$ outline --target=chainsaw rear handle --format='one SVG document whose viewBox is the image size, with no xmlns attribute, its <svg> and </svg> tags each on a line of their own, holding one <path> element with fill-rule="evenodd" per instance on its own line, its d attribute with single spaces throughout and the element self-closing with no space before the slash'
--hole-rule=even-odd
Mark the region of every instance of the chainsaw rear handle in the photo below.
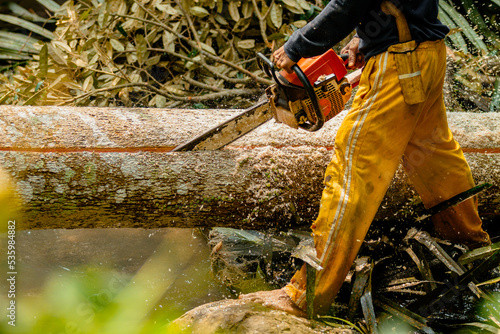
<svg viewBox="0 0 500 334">
<path fill-rule="evenodd" d="M 257 63 L 260 69 L 263 70 L 266 75 L 274 80 L 277 85 L 278 83 L 281 87 L 281 84 L 276 75 L 276 69 L 274 63 L 264 55 L 262 53 L 258 52 L 257 54 L 258 58 L 257 59 Z"/>
<path fill-rule="evenodd" d="M 309 80 L 300 67 L 295 63 L 291 68 L 297 76 L 301 82 L 310 100 L 311 100 L 315 115 L 316 115 L 316 122 L 312 124 L 304 124 L 298 125 L 302 128 L 308 131 L 313 132 L 318 130 L 324 125 L 325 121 L 325 117 L 321 109 L 315 92 Z M 274 63 L 261 53 L 257 53 L 258 59 L 258 64 L 261 69 L 270 77 L 274 80 L 276 84 L 284 88 L 280 82 L 276 75 L 276 69 Z"/>
</svg>

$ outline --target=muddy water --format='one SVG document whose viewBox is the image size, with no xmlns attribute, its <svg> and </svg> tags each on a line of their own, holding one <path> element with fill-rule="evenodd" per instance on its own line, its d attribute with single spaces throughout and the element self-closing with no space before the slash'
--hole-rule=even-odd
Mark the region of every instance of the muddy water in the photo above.
<svg viewBox="0 0 500 334">
<path fill-rule="evenodd" d="M 107 273 L 100 281 L 101 286 L 93 294 L 94 299 L 104 301 L 114 298 L 132 285 L 144 305 L 130 305 L 131 310 L 136 306 L 148 314 L 155 314 L 162 317 L 161 312 L 166 311 L 164 318 L 175 318 L 187 310 L 205 303 L 233 296 L 232 292 L 213 279 L 210 269 L 209 251 L 205 238 L 198 230 L 190 229 L 122 229 L 33 230 L 17 232 L 17 299 L 24 303 L 45 293 L 47 285 L 56 285 L 56 290 L 63 291 L 65 282 L 73 280 L 86 280 L 90 273 L 94 274 Z"/>
</svg>

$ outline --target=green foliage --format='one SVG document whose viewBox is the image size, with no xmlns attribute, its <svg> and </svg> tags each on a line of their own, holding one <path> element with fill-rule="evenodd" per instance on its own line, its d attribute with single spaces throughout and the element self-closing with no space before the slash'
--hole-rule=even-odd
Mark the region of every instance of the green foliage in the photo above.
<svg viewBox="0 0 500 334">
<path fill-rule="evenodd" d="M 500 46 L 500 38 L 498 26 L 496 22 L 498 11 L 500 7 L 498 0 L 492 0 L 482 3 L 471 0 L 449 1 L 451 0 L 439 0 L 440 19 L 452 29 L 449 38 L 453 46 L 464 53 L 471 52 L 485 55 L 492 51 L 497 50 Z"/>
<path fill-rule="evenodd" d="M 63 275 L 54 275 L 44 287 L 40 295 L 16 297 L 17 314 L 16 327 L 9 326 L 5 320 L 0 325 L 0 332 L 7 333 L 102 333 L 128 333 L 132 334 L 143 333 L 169 333 L 165 328 L 169 322 L 179 316 L 180 312 L 173 307 L 165 306 L 164 312 L 155 312 L 156 302 L 165 291 L 161 290 L 148 294 L 147 286 L 151 284 L 145 277 L 139 280 L 135 277 L 130 277 L 122 273 L 100 268 L 88 268 L 78 276 L 70 273 Z M 5 300 L 0 300 L 0 304 L 5 307 Z"/>
<path fill-rule="evenodd" d="M 44 38 L 49 39 L 54 38 L 53 32 L 43 27 L 46 23 L 52 23 L 56 21 L 47 19 L 29 11 L 14 2 L 7 2 L 6 7 L 13 13 L 10 15 L 4 14 L 0 14 L 0 20 L 20 29 L 28 30 L 30 35 L 34 34 L 35 37 L 26 35 L 22 33 L 18 33 L 9 31 L 0 31 L 0 60 L 12 60 L 16 61 L 31 60 L 33 55 L 38 53 L 39 48 L 34 45 Z M 44 6 L 50 11 L 54 11 L 58 9 L 59 5 L 51 0 L 39 0 L 38 2 Z"/>
<path fill-rule="evenodd" d="M 454 60 L 452 77 L 454 89 L 452 94 L 464 110 L 494 111 L 498 110 L 498 102 L 499 90 L 495 84 L 499 79 L 500 60 L 497 54 L 500 47 L 500 34 L 499 25 L 497 21 L 500 8 L 500 2 L 496 0 L 482 2 L 470 0 L 439 0 L 439 7 L 440 11 L 439 16 L 441 21 L 450 27 L 451 31 L 447 38 L 451 56 Z"/>
<path fill-rule="evenodd" d="M 480 318 L 485 320 L 481 322 L 466 323 L 461 326 L 464 327 L 455 333 L 500 333 L 500 294 L 498 292 L 487 296 L 487 298 L 483 298 L 478 308 L 478 314 Z"/>
<path fill-rule="evenodd" d="M 12 2 L 7 5 L 13 15 L 0 15 L 0 19 L 30 30 L 30 36 L 4 31 L 0 32 L 0 59 L 27 62 L 24 66 L 17 67 L 13 73 L 0 75 L 0 103 L 23 105 L 141 106 L 166 107 L 185 105 L 210 108 L 215 106 L 242 107 L 249 106 L 242 98 L 260 96 L 262 87 L 271 83 L 256 66 L 255 52 L 274 50 L 284 43 L 295 30 L 303 26 L 321 10 L 317 2 L 310 0 L 222 0 L 117 0 L 103 1 L 93 0 L 69 1 L 60 6 L 51 0 L 36 0 L 54 15 L 50 20 L 35 15 Z M 497 19 L 500 0 L 491 0 L 484 2 L 440 0 L 440 19 L 452 29 L 448 37 L 449 46 L 458 52 L 457 59 L 469 61 L 469 55 L 492 57 L 500 45 Z M 493 91 L 490 81 L 495 82 L 496 74 L 481 66 L 478 73 L 489 78 L 480 93 L 480 110 L 497 109 L 488 105 Z M 467 73 L 459 73 L 456 82 L 467 91 L 478 81 Z M 45 27 L 47 22 L 58 22 L 54 32 Z"/>
<path fill-rule="evenodd" d="M 152 0 L 136 1 L 114 0 L 101 2 L 93 1 L 66 2 L 54 15 L 58 25 L 52 38 L 43 49 L 40 43 L 35 45 L 41 52 L 26 67 L 19 67 L 17 73 L 9 77 L 0 77 L 6 85 L 0 91 L 0 98 L 3 103 L 38 105 L 67 104 L 105 106 L 121 105 L 130 106 L 171 106 L 172 101 L 205 105 L 209 102 L 237 96 L 251 96 L 262 93 L 259 84 L 270 84 L 255 64 L 255 52 L 278 48 L 296 28 L 305 25 L 305 19 L 314 16 L 320 9 L 306 0 L 289 0 L 268 2 L 261 0 L 229 1 L 201 0 Z"/>
</svg>

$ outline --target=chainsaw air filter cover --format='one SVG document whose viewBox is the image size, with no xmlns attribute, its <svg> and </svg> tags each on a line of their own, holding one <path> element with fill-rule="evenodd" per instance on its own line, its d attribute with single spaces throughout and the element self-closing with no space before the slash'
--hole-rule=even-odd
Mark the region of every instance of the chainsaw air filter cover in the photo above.
<svg viewBox="0 0 500 334">
<path fill-rule="evenodd" d="M 317 81 L 320 76 L 325 75 L 334 74 L 339 83 L 347 73 L 345 66 L 341 58 L 331 49 L 321 55 L 310 58 L 302 58 L 297 64 L 301 69 L 309 80 L 312 86 Z M 285 71 L 281 71 L 279 74 L 291 84 L 298 86 L 302 86 L 300 80 L 294 73 L 290 74 Z"/>
</svg>

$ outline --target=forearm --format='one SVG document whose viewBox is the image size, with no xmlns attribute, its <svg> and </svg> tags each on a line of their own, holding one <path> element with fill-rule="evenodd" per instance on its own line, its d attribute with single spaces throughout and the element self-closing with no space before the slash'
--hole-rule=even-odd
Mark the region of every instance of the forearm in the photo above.
<svg viewBox="0 0 500 334">
<path fill-rule="evenodd" d="M 332 0 L 323 10 L 318 16 L 301 29 L 297 30 L 290 38 L 285 45 L 285 51 L 289 58 L 296 62 L 303 57 L 310 57 L 322 54 L 338 43 L 350 33 L 354 30 L 370 7 L 371 1 L 367 0 L 350 1 L 348 0 Z"/>
</svg>

